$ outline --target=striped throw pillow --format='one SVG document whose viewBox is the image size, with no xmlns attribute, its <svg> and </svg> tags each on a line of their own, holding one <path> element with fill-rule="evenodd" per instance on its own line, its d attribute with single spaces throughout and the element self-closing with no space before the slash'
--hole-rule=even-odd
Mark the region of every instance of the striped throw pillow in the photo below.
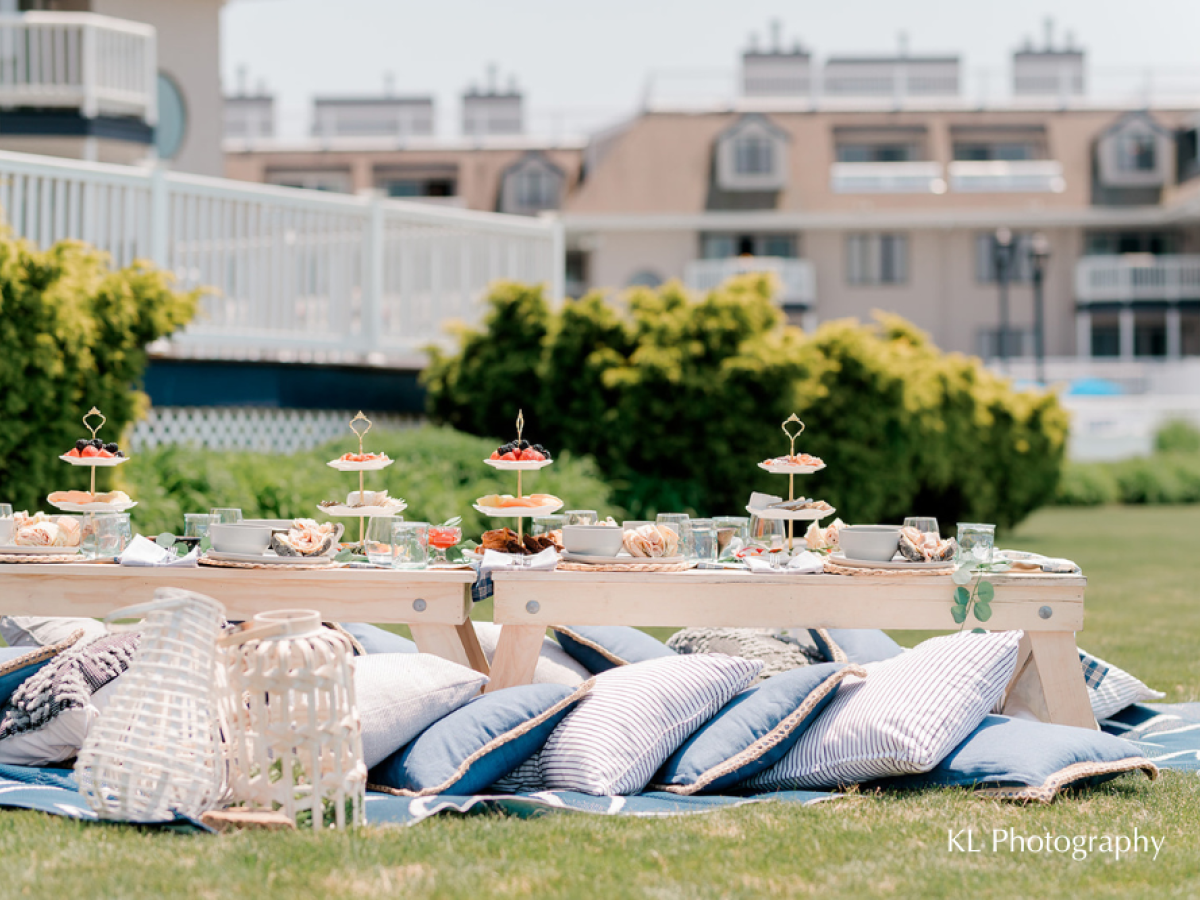
<svg viewBox="0 0 1200 900">
<path fill-rule="evenodd" d="M 829 705 L 791 750 L 773 767 L 738 786 L 759 790 L 833 788 L 881 778 L 930 771 L 979 725 L 1005 689 L 1014 672 L 1021 632 L 1003 632 L 988 634 L 959 634 L 934 638 L 895 658 L 866 665 L 867 678 L 846 678 Z"/>
<path fill-rule="evenodd" d="M 1162 700 L 1166 694 L 1152 689 L 1131 674 L 1086 652 L 1080 650 L 1081 661 L 1086 669 L 1097 664 L 1106 670 L 1102 679 L 1096 684 L 1088 683 L 1089 696 L 1093 712 L 1097 719 L 1105 719 L 1133 704 L 1153 700 Z"/>
<path fill-rule="evenodd" d="M 540 753 L 540 768 L 545 789 L 575 791 L 595 795 L 626 795 L 641 792 L 664 761 L 725 704 L 749 685 L 762 667 L 762 662 L 716 654 L 696 654 L 655 659 L 614 668 L 597 676 L 592 690 L 553 731 Z"/>
</svg>

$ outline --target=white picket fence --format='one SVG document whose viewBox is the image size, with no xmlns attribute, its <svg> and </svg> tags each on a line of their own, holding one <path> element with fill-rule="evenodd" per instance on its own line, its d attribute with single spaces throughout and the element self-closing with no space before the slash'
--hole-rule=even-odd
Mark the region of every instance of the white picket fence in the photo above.
<svg viewBox="0 0 1200 900">
<path fill-rule="evenodd" d="M 338 438 L 347 438 L 347 449 L 352 449 L 353 438 L 348 432 L 348 423 L 357 411 L 345 410 L 292 410 L 272 408 L 234 407 L 153 407 L 145 418 L 136 423 L 128 442 L 132 453 L 170 445 L 190 445 L 212 450 L 249 450 L 287 454 L 309 449 Z M 414 427 L 422 422 L 420 417 L 383 413 L 368 413 L 374 428 L 389 429 Z"/>
<path fill-rule="evenodd" d="M 175 274 L 181 288 L 207 288 L 200 315 L 184 332 L 154 351 L 178 356 L 324 362 L 374 363 L 418 359 L 422 347 L 444 339 L 447 320 L 478 321 L 489 284 L 501 279 L 544 284 L 553 300 L 563 296 L 565 255 L 559 221 L 443 208 L 370 196 L 345 196 L 170 172 L 161 167 L 124 167 L 0 151 L 0 209 L 15 232 L 44 246 L 65 238 L 78 238 L 108 252 L 120 267 L 144 258 Z"/>
</svg>

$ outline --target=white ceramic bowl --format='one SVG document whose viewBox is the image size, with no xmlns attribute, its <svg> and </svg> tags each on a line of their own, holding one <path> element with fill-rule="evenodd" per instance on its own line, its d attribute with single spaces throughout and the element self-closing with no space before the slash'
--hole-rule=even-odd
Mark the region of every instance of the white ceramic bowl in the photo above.
<svg viewBox="0 0 1200 900">
<path fill-rule="evenodd" d="M 884 562 L 891 561 L 897 552 L 901 526 L 887 525 L 855 525 L 842 527 L 838 532 L 838 539 L 841 549 L 846 557 L 851 559 Z"/>
<path fill-rule="evenodd" d="M 209 528 L 209 535 L 213 548 L 219 552 L 249 554 L 265 554 L 270 541 L 272 531 L 270 527 L 264 526 L 240 524 L 211 524 Z"/>
<path fill-rule="evenodd" d="M 572 553 L 581 555 L 615 557 L 621 550 L 624 531 L 621 527 L 590 525 L 565 525 L 562 530 L 563 548 Z"/>
</svg>

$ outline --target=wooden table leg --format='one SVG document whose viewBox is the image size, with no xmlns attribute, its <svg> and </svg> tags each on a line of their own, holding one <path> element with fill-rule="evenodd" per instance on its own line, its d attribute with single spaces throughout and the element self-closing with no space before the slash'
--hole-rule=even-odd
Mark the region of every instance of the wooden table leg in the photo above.
<svg viewBox="0 0 1200 900">
<path fill-rule="evenodd" d="M 490 667 L 485 654 L 480 644 L 472 622 L 468 620 L 455 627 L 460 640 L 465 650 L 471 667 L 476 671 L 486 675 L 490 674 Z"/>
<path fill-rule="evenodd" d="M 471 654 L 459 626 L 444 624 L 410 624 L 410 630 L 420 652 L 429 653 L 470 668 L 477 668 L 472 664 Z M 481 659 L 483 655 L 476 640 L 475 649 Z M 471 638 L 475 637 L 474 631 L 469 622 L 465 623 L 470 630 Z M 486 659 L 484 663 L 486 673 Z"/>
<path fill-rule="evenodd" d="M 485 688 L 485 692 L 532 683 L 545 633 L 544 625 L 524 625 L 504 624 L 502 629 L 492 661 L 490 681 Z"/>
<path fill-rule="evenodd" d="M 1032 659 L 1040 682 L 1042 698 L 1049 722 L 1096 730 L 1097 726 L 1083 674 L 1073 632 L 1027 632 Z"/>
</svg>

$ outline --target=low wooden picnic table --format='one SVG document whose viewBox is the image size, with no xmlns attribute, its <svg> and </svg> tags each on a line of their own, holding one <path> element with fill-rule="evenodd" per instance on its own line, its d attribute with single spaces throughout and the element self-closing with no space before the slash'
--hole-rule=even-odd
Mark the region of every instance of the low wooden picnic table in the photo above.
<svg viewBox="0 0 1200 900">
<path fill-rule="evenodd" d="M 503 626 L 492 664 L 488 691 L 531 683 L 546 627 L 557 625 L 861 628 L 958 630 L 951 613 L 955 585 L 949 575 L 759 575 L 732 570 L 691 570 L 682 572 L 544 571 L 514 569 L 494 571 L 494 622 Z M 1096 728 L 1074 636 L 1083 627 L 1086 578 L 1081 575 L 1011 574 L 988 576 L 995 588 L 988 630 L 1024 630 L 1016 671 L 1008 692 L 1006 710 L 1019 704 L 1047 722 Z"/>
<path fill-rule="evenodd" d="M 176 587 L 205 594 L 223 603 L 230 620 L 249 620 L 254 614 L 283 609 L 309 608 L 318 610 L 324 620 L 406 624 L 410 628 L 418 649 L 487 673 L 489 667 L 469 618 L 474 572 L 466 569 L 389 570 L 340 567 L 316 568 L 135 567 L 104 563 L 0 563 L 0 613 L 12 615 L 103 617 L 121 607 L 150 600 L 158 587 Z"/>
</svg>

